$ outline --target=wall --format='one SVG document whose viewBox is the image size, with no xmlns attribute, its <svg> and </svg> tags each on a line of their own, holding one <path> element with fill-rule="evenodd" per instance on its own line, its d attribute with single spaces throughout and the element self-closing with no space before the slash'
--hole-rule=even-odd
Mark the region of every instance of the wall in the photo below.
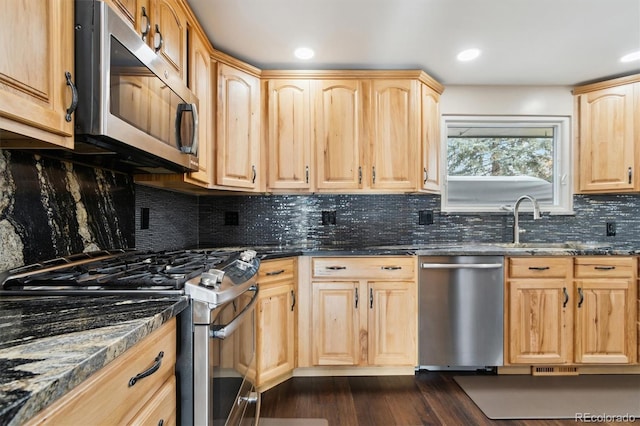
<svg viewBox="0 0 640 426">
<path fill-rule="evenodd" d="M 235 245 L 300 245 L 308 247 L 358 247 L 375 245 L 450 243 L 454 242 L 512 242 L 513 215 L 508 214 L 456 215 L 439 213 L 440 197 L 435 195 L 320 195 L 242 196 L 200 197 L 200 245 L 209 247 Z M 575 216 L 545 216 L 540 220 L 534 221 L 531 214 L 521 213 L 520 227 L 526 231 L 521 237 L 522 242 L 596 242 L 612 246 L 629 248 L 640 247 L 640 230 L 637 213 L 640 209 L 640 195 L 613 195 L 583 196 L 574 196 Z M 434 210 L 434 225 L 418 225 L 419 210 Z M 322 225 L 322 210 L 336 211 L 336 225 Z M 224 225 L 226 212 L 238 212 L 239 226 Z M 609 220 L 617 223 L 617 236 L 605 236 L 605 224 Z"/>
<path fill-rule="evenodd" d="M 135 245 L 134 216 L 133 209 L 135 198 L 131 176 L 63 162 L 25 152 L 10 150 L 0 150 L 0 271 L 21 265 L 81 252 L 93 251 L 100 249 L 129 248 Z"/>
</svg>

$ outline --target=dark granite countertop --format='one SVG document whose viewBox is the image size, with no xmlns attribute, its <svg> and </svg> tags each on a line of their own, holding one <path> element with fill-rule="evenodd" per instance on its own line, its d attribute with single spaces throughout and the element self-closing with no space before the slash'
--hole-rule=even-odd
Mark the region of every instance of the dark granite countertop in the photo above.
<svg viewBox="0 0 640 426">
<path fill-rule="evenodd" d="M 436 255 L 440 256 L 453 255 L 487 255 L 526 256 L 530 255 L 549 256 L 608 255 L 627 256 L 640 254 L 640 250 L 633 248 L 615 247 L 601 243 L 523 243 L 519 245 L 508 243 L 491 243 L 462 242 L 458 243 L 446 243 L 387 245 L 359 247 L 325 246 L 316 247 L 295 245 L 286 245 L 234 247 L 233 249 L 255 249 L 263 260 L 267 260 L 295 256 L 336 256 L 403 255 Z"/>
<path fill-rule="evenodd" d="M 186 308 L 189 300 L 183 296 L 67 296 L 63 297 L 31 296 L 0 296 L 0 425 L 20 425 L 73 388 Z"/>
</svg>

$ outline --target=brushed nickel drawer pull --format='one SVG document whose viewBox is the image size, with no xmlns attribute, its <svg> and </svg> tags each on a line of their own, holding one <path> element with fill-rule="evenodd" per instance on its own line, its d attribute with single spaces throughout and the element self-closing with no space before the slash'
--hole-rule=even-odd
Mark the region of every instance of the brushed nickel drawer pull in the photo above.
<svg viewBox="0 0 640 426">
<path fill-rule="evenodd" d="M 535 270 L 539 271 L 548 270 L 551 268 L 547 266 L 539 266 L 537 267 L 530 267 L 527 269 L 531 270 Z"/>
<path fill-rule="evenodd" d="M 279 275 L 285 272 L 285 269 L 281 269 L 281 270 L 267 272 L 265 275 L 268 276 L 272 276 Z"/>
<path fill-rule="evenodd" d="M 382 266 L 381 269 L 391 271 L 397 270 L 401 270 L 403 268 L 400 266 Z"/>
<path fill-rule="evenodd" d="M 615 268 L 615 266 L 594 266 L 594 269 L 599 270 L 614 270 Z"/>
<path fill-rule="evenodd" d="M 346 266 L 327 266 L 326 269 L 331 270 L 343 270 L 347 269 Z"/>
<path fill-rule="evenodd" d="M 138 374 L 130 379 L 128 385 L 130 387 L 134 386 L 139 380 L 148 376 L 156 372 L 160 368 L 164 354 L 162 350 L 155 359 L 153 365 L 148 369 Z"/>
</svg>

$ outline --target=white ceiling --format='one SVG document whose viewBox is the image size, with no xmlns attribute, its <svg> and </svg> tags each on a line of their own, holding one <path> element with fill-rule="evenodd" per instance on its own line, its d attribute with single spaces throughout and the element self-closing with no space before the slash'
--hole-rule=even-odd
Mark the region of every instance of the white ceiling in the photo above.
<svg viewBox="0 0 640 426">
<path fill-rule="evenodd" d="M 507 85 L 571 85 L 640 71 L 640 62 L 620 63 L 620 57 L 640 48 L 640 0 L 187 0 L 215 48 L 263 69 L 422 69 L 445 85 Z M 457 52 L 470 47 L 482 49 L 482 55 L 475 61 L 462 63 L 455 59 Z M 302 45 L 310 47 L 317 53 L 313 59 L 305 61 L 294 58 L 293 50 Z"/>
</svg>

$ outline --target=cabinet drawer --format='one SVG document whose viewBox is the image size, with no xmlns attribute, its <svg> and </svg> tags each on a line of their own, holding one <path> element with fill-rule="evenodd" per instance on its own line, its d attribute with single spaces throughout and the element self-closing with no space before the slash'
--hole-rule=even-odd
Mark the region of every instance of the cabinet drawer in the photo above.
<svg viewBox="0 0 640 426">
<path fill-rule="evenodd" d="M 176 381 L 175 376 L 170 376 L 168 380 L 164 383 L 160 389 L 135 417 L 132 424 L 139 425 L 155 425 L 172 426 L 176 425 L 176 409 L 177 405 L 176 398 Z"/>
<path fill-rule="evenodd" d="M 274 259 L 261 262 L 257 279 L 258 283 L 262 285 L 285 280 L 289 280 L 290 281 L 294 279 L 296 271 L 296 258 L 286 258 L 282 259 Z"/>
<path fill-rule="evenodd" d="M 595 278 L 602 277 L 613 278 L 617 277 L 622 278 L 630 278 L 634 276 L 635 268 L 635 259 L 630 257 L 577 257 L 575 260 L 575 268 L 574 273 L 576 278 Z"/>
<path fill-rule="evenodd" d="M 107 365 L 33 419 L 27 424 L 67 425 L 74 424 L 109 425 L 129 423 L 149 400 L 174 373 L 176 358 L 176 332 L 175 319 L 173 319 Z M 159 368 L 152 374 L 138 380 L 130 387 L 129 383 L 132 378 L 152 367 L 160 352 L 164 353 Z"/>
<path fill-rule="evenodd" d="M 568 257 L 528 257 L 526 258 L 508 258 L 508 270 L 509 278 L 566 278 L 571 270 L 572 258 Z"/>
<path fill-rule="evenodd" d="M 312 269 L 313 277 L 318 278 L 328 277 L 333 278 L 350 278 L 397 279 L 415 279 L 416 258 L 412 256 L 405 256 L 401 257 L 338 257 L 316 258 L 312 258 Z"/>
</svg>

